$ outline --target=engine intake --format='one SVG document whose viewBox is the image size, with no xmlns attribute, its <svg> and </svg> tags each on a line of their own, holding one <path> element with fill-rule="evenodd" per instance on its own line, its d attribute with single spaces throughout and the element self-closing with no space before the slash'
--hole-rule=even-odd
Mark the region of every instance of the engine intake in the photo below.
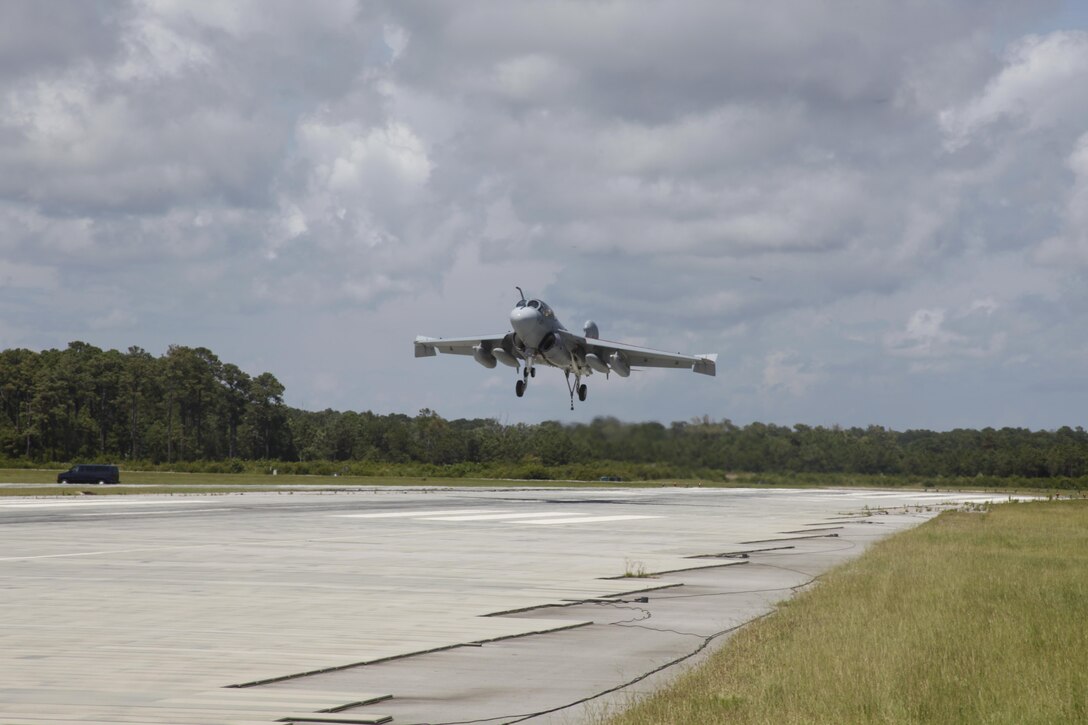
<svg viewBox="0 0 1088 725">
<path fill-rule="evenodd" d="M 565 366 L 571 362 L 571 355 L 562 338 L 554 333 L 548 333 L 541 342 L 539 350 L 548 362 L 558 366 Z"/>
</svg>

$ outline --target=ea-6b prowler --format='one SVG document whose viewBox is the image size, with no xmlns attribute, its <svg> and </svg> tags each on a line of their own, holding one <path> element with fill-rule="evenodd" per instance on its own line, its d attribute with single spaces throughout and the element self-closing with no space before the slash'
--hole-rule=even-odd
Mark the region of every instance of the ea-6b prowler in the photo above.
<svg viewBox="0 0 1088 725">
<path fill-rule="evenodd" d="M 516 396 L 523 397 L 531 377 L 535 379 L 537 362 L 561 369 L 565 373 L 573 411 L 575 393 L 581 402 L 587 399 L 587 387 L 581 380 L 595 372 L 627 377 L 635 367 L 686 368 L 698 373 L 712 376 L 716 374 L 716 354 L 688 355 L 667 352 L 599 339 L 597 325 L 592 321 L 586 321 L 582 335 L 573 334 L 562 325 L 548 305 L 539 299 L 526 300 L 521 288 L 516 287 L 521 297 L 509 315 L 512 331 L 505 334 L 457 338 L 435 338 L 420 336 L 414 340 L 415 358 L 435 356 L 438 351 L 449 354 L 472 355 L 477 362 L 487 368 L 495 368 L 498 362 L 517 369 L 519 374 L 515 386 Z"/>
</svg>

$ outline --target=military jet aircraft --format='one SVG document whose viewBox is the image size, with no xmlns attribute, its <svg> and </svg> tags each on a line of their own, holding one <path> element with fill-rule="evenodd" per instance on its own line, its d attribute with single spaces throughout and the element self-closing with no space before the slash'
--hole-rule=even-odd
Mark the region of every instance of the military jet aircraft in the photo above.
<svg viewBox="0 0 1088 725">
<path fill-rule="evenodd" d="M 715 376 L 717 354 L 688 355 L 667 352 L 599 339 L 598 327 L 592 320 L 585 323 L 582 336 L 572 333 L 564 327 L 547 304 L 539 299 L 526 299 L 520 287 L 516 287 L 521 297 L 509 315 L 512 331 L 503 334 L 456 338 L 436 338 L 420 336 L 414 340 L 415 358 L 435 356 L 438 351 L 449 354 L 472 355 L 477 362 L 486 368 L 495 368 L 498 361 L 517 369 L 519 374 L 515 386 L 516 396 L 523 397 L 531 377 L 535 379 L 537 362 L 565 371 L 573 411 L 575 393 L 581 402 L 587 399 L 587 387 L 581 380 L 596 371 L 608 377 L 611 372 L 626 378 L 635 366 L 691 369 L 697 373 Z"/>
</svg>

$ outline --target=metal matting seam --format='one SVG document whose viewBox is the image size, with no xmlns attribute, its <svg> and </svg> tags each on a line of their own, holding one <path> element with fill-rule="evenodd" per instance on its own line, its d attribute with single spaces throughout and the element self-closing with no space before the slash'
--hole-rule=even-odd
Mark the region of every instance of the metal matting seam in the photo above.
<svg viewBox="0 0 1088 725">
<path fill-rule="evenodd" d="M 350 669 L 403 659 L 420 655 L 436 653 L 461 647 L 478 646 L 487 643 L 571 629 L 589 625 L 594 622 L 587 621 L 560 626 L 485 639 L 459 643 L 423 650 L 388 656 L 376 659 L 340 665 L 243 683 L 228 685 L 227 688 L 246 688 L 255 687 L 322 674 Z M 335 712 L 335 710 L 322 710 L 321 712 Z"/>
<path fill-rule="evenodd" d="M 635 578 L 648 578 L 662 575 L 704 570 L 718 568 L 747 564 L 748 562 L 743 560 L 709 564 L 659 571 L 648 573 L 642 577 L 631 577 L 624 575 L 609 577 L 600 577 L 604 580 L 619 580 Z M 685 557 L 688 558 L 701 558 L 699 557 Z"/>
<path fill-rule="evenodd" d="M 553 602 L 485 614 L 480 616 L 489 617 L 495 617 L 513 615 L 541 609 L 571 607 L 583 602 L 614 599 L 632 594 L 648 591 L 652 591 L 683 586 L 683 583 L 677 582 L 645 587 L 637 589 L 609 594 L 598 597 L 585 597 L 577 599 L 562 600 L 561 604 Z M 629 577 L 619 577 L 624 579 Z"/>
<path fill-rule="evenodd" d="M 741 544 L 754 544 L 780 542 L 805 540 L 808 539 L 831 538 L 837 538 L 838 534 L 833 533 L 831 534 L 827 534 L 776 538 L 738 542 Z"/>
<path fill-rule="evenodd" d="M 710 554 L 702 554 L 689 556 L 685 558 L 697 559 L 702 558 L 728 558 L 732 557 L 743 558 L 751 554 L 794 549 L 794 546 L 780 546 L 778 547 L 770 547 L 758 549 L 751 549 L 725 552 Z"/>
<path fill-rule="evenodd" d="M 382 695 L 376 697 L 319 710 L 315 712 L 322 713 L 336 713 L 353 708 L 382 702 L 393 698 L 393 695 Z"/>
</svg>

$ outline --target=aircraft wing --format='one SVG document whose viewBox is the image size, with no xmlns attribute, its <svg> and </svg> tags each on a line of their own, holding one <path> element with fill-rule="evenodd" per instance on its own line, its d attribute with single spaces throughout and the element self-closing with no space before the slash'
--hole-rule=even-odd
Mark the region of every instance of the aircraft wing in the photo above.
<svg viewBox="0 0 1088 725">
<path fill-rule="evenodd" d="M 450 354 L 473 355 L 473 347 L 480 346 L 487 350 L 500 346 L 503 339 L 507 333 L 472 337 L 454 338 L 436 338 L 420 336 L 416 337 L 414 342 L 415 358 L 434 356 L 439 352 Z"/>
<path fill-rule="evenodd" d="M 619 352 L 631 367 L 691 368 L 695 373 L 716 376 L 716 362 L 717 354 L 688 355 L 663 351 L 594 338 L 586 338 L 575 335 L 569 335 L 589 353 L 594 353 L 605 362 L 615 352 Z"/>
</svg>

